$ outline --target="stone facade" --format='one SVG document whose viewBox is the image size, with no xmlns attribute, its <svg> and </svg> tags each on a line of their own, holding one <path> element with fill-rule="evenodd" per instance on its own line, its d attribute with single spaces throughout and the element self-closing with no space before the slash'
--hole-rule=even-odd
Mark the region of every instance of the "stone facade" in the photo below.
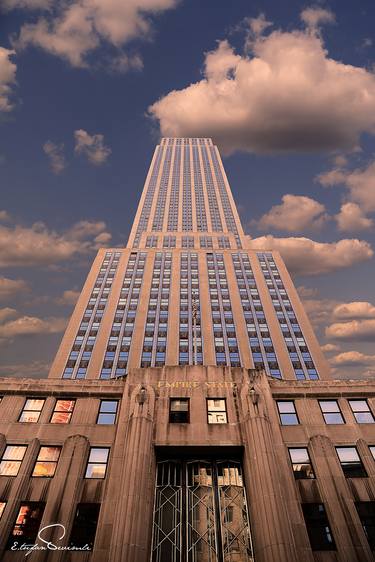
<svg viewBox="0 0 375 562">
<path fill-rule="evenodd" d="M 355 506 L 356 501 L 375 501 L 375 461 L 368 447 L 375 444 L 375 424 L 357 422 L 347 400 L 367 397 L 370 409 L 375 412 L 375 384 L 362 381 L 279 381 L 266 376 L 264 372 L 237 368 L 191 366 L 141 369 L 132 369 L 126 380 L 94 381 L 28 380 L 0 379 L 0 429 L 2 454 L 6 444 L 23 444 L 28 446 L 17 477 L 0 476 L 0 500 L 7 502 L 0 523 L 0 557 L 4 562 L 24 560 L 25 553 L 4 550 L 21 501 L 46 501 L 41 527 L 56 523 L 66 526 L 66 536 L 59 541 L 60 528 L 51 529 L 51 536 L 46 535 L 54 544 L 67 545 L 77 502 L 100 502 L 100 512 L 93 551 L 76 553 L 45 551 L 31 553 L 32 562 L 83 560 L 95 562 L 149 562 L 151 553 L 156 464 L 158 458 L 207 458 L 223 453 L 226 458 L 236 457 L 242 462 L 247 501 L 256 562 L 325 561 L 366 562 L 374 559 Z M 312 551 L 300 503 L 324 503 L 336 549 L 326 552 Z M 40 445 L 63 446 L 54 478 L 30 477 Z M 345 478 L 334 446 L 357 446 L 367 477 Z M 111 448 L 105 479 L 84 478 L 90 446 Z M 287 447 L 307 447 L 316 478 L 295 480 Z M 207 424 L 206 398 L 226 398 L 227 424 Z M 76 399 L 72 418 L 69 424 L 49 424 L 56 399 Z M 169 423 L 170 398 L 190 398 L 190 423 Z M 318 402 L 322 399 L 337 399 L 346 424 L 325 424 Z M 35 423 L 18 422 L 26 398 L 46 398 L 39 421 Z M 115 424 L 96 425 L 99 404 L 102 399 L 120 400 Z M 299 425 L 281 425 L 276 404 L 278 400 L 294 401 L 299 421 Z"/>
</svg>

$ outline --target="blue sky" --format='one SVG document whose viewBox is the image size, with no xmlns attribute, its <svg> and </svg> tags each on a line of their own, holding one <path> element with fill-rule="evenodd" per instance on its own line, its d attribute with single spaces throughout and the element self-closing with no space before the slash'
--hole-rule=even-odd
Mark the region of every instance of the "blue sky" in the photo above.
<svg viewBox="0 0 375 562">
<path fill-rule="evenodd" d="M 281 250 L 337 376 L 372 376 L 375 370 L 374 228 L 375 198 L 375 74 L 374 3 L 366 0 L 317 3 L 256 1 L 94 0 L 73 0 L 69 3 L 46 0 L 3 0 L 0 22 L 0 374 L 4 376 L 44 376 L 55 353 L 65 325 L 98 246 L 125 244 L 154 147 L 161 133 L 180 136 L 212 136 L 222 149 L 225 165 L 245 229 L 261 245 Z"/>
</svg>

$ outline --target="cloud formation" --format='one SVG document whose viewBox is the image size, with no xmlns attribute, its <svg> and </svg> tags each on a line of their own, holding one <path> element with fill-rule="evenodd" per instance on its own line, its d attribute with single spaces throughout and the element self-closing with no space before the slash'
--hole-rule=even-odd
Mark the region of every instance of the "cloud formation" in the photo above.
<svg viewBox="0 0 375 562">
<path fill-rule="evenodd" d="M 342 303 L 334 308 L 333 314 L 336 319 L 348 319 L 346 320 L 358 319 L 375 318 L 375 306 L 369 302 L 357 301 L 356 302 Z"/>
<path fill-rule="evenodd" d="M 111 153 L 111 149 L 104 144 L 104 136 L 101 134 L 97 134 L 91 135 L 82 129 L 74 131 L 75 141 L 75 154 L 84 154 L 90 163 L 99 166 L 105 163 Z"/>
<path fill-rule="evenodd" d="M 15 63 L 12 62 L 11 58 L 15 53 L 15 51 L 4 48 L 0 46 L 0 112 L 10 112 L 13 108 L 13 104 L 11 100 L 12 92 L 12 88 L 16 82 L 16 72 L 17 68 Z"/>
<path fill-rule="evenodd" d="M 88 56 L 101 45 L 106 44 L 121 52 L 121 48 L 131 41 L 138 38 L 149 39 L 152 33 L 151 16 L 172 8 L 176 5 L 176 0 L 74 0 L 70 2 L 56 2 L 51 4 L 52 9 L 48 10 L 34 23 L 27 23 L 22 26 L 15 44 L 18 48 L 25 48 L 29 45 L 33 45 L 66 60 L 74 67 L 83 67 L 88 66 Z M 41 7 L 49 2 L 41 0 L 7 0 L 7 4 L 16 7 L 23 5 L 31 8 L 34 3 L 36 8 Z"/>
<path fill-rule="evenodd" d="M 3 377 L 30 378 L 46 378 L 49 371 L 50 364 L 42 361 L 31 361 L 33 362 L 10 364 L 0 365 L 0 376 Z"/>
<path fill-rule="evenodd" d="M 271 228 L 283 231 L 292 232 L 300 232 L 306 230 L 312 230 L 321 228 L 328 218 L 328 216 L 325 212 L 325 207 L 315 200 L 306 196 L 301 196 L 290 194 L 285 194 L 282 198 L 282 204 L 273 206 L 267 213 L 262 216 L 258 222 L 258 227 L 264 230 Z"/>
<path fill-rule="evenodd" d="M 237 150 L 258 153 L 296 151 L 319 151 L 337 149 L 352 149 L 358 145 L 362 133 L 367 132 L 371 134 L 375 133 L 375 75 L 364 68 L 348 65 L 330 58 L 319 33 L 313 31 L 312 27 L 333 20 L 332 14 L 325 9 L 304 10 L 303 18 L 307 25 L 306 31 L 283 32 L 278 29 L 266 36 L 253 33 L 250 43 L 251 55 L 237 55 L 228 41 L 221 41 L 215 50 L 205 54 L 203 79 L 180 90 L 171 91 L 149 107 L 149 114 L 158 122 L 163 136 L 211 136 L 226 154 Z"/>
<path fill-rule="evenodd" d="M 0 267 L 21 266 L 48 266 L 94 251 L 98 246 L 98 239 L 103 239 L 104 232 L 107 239 L 111 235 L 105 231 L 106 227 L 105 223 L 101 221 L 96 222 L 80 221 L 61 234 L 48 229 L 44 223 L 36 223 L 30 227 L 15 225 L 6 226 L 0 225 Z M 101 246 L 106 245 L 102 242 Z"/>
<path fill-rule="evenodd" d="M 341 322 L 332 324 L 326 328 L 325 333 L 326 337 L 330 339 L 346 341 L 352 341 L 375 342 L 375 319 L 366 319 L 364 320 L 353 320 L 349 322 Z"/>
<path fill-rule="evenodd" d="M 30 289 L 28 285 L 24 280 L 18 279 L 10 279 L 4 276 L 0 276 L 0 300 L 4 300 L 15 296 L 16 294 L 28 292 Z"/>
<path fill-rule="evenodd" d="M 302 21 L 306 24 L 308 28 L 312 30 L 316 30 L 322 24 L 335 23 L 335 16 L 333 12 L 327 9 L 317 6 L 306 7 L 301 13 L 300 16 Z"/>
<path fill-rule="evenodd" d="M 251 248 L 259 250 L 276 250 L 280 252 L 289 270 L 293 273 L 299 275 L 316 275 L 336 271 L 370 259 L 372 258 L 374 253 L 369 243 L 365 241 L 356 239 L 343 239 L 336 242 L 327 243 L 317 242 L 304 237 L 277 238 L 271 235 L 267 235 L 251 240 Z"/>
<path fill-rule="evenodd" d="M 7 321 L 0 326 L 0 340 L 10 340 L 19 336 L 28 336 L 40 334 L 46 334 L 59 333 L 65 330 L 67 322 L 67 318 L 56 318 L 54 317 L 43 319 L 37 317 L 27 316 L 22 316 L 16 319 Z"/>
<path fill-rule="evenodd" d="M 375 355 L 370 355 L 364 354 L 360 352 L 354 351 L 349 351 L 338 354 L 330 359 L 330 364 L 337 367 L 354 367 L 375 366 Z"/>
<path fill-rule="evenodd" d="M 360 207 L 356 203 L 348 202 L 342 205 L 339 213 L 334 217 L 337 223 L 338 230 L 343 231 L 350 232 L 363 230 L 367 230 L 373 227 L 374 222 L 371 218 L 366 217 Z"/>
<path fill-rule="evenodd" d="M 64 143 L 56 144 L 49 140 L 43 145 L 43 150 L 48 157 L 50 162 L 50 166 L 52 170 L 55 174 L 59 174 L 65 169 L 66 165 L 64 153 Z"/>
</svg>

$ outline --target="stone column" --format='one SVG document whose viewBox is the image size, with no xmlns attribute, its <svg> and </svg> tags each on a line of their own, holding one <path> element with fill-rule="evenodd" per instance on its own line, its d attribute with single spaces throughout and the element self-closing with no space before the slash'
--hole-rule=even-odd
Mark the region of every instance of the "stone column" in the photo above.
<svg viewBox="0 0 375 562">
<path fill-rule="evenodd" d="M 321 499 L 325 507 L 338 552 L 340 562 L 370 562 L 374 559 L 363 531 L 358 524 L 358 517 L 351 492 L 340 465 L 335 449 L 329 438 L 322 435 L 316 435 L 311 438 L 309 448 L 316 473 Z"/>
<path fill-rule="evenodd" d="M 264 372 L 253 372 L 249 382 L 245 381 L 240 391 L 241 422 L 243 438 L 245 444 L 244 461 L 244 471 L 255 552 L 255 559 L 259 562 L 297 562 L 300 558 L 293 533 L 289 512 L 288 499 L 295 497 L 295 492 L 291 486 L 285 485 L 285 480 L 280 477 L 284 467 L 280 464 L 276 451 L 279 444 L 275 438 L 274 432 L 280 432 L 278 425 L 272 424 L 268 413 L 273 405 L 269 403 L 272 399 L 268 381 Z M 304 562 L 309 562 L 313 560 L 310 553 L 305 551 Z"/>
<path fill-rule="evenodd" d="M 152 439 L 153 429 L 153 420 L 155 405 L 155 396 L 154 389 L 148 385 L 136 385 L 131 392 L 125 430 L 125 436 L 122 471 L 118 486 L 118 501 L 115 519 L 116 523 L 113 531 L 109 558 L 110 562 L 148 562 L 150 554 L 150 548 L 152 527 L 152 516 L 154 496 L 155 463 Z"/>
</svg>

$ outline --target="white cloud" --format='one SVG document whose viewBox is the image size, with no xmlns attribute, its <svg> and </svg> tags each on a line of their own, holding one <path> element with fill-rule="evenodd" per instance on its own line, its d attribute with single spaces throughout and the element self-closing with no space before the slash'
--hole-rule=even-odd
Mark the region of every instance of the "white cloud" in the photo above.
<svg viewBox="0 0 375 562">
<path fill-rule="evenodd" d="M 43 319 L 37 317 L 27 316 L 23 316 L 14 320 L 10 320 L 0 325 L 0 339 L 12 339 L 19 336 L 28 336 L 40 334 L 46 334 L 59 333 L 65 330 L 67 322 L 67 318 L 54 318 L 54 317 Z"/>
<path fill-rule="evenodd" d="M 375 318 L 375 306 L 370 303 L 371 302 L 355 301 L 357 302 L 343 303 L 335 307 L 333 313 L 335 319 L 358 319 Z"/>
<path fill-rule="evenodd" d="M 339 367 L 353 367 L 360 366 L 358 367 L 369 366 L 375 366 L 375 355 L 369 355 L 365 354 L 355 351 L 349 351 L 338 354 L 330 359 L 330 364 Z"/>
<path fill-rule="evenodd" d="M 324 186 L 344 185 L 348 190 L 350 199 L 359 205 L 362 210 L 368 212 L 375 211 L 375 161 L 372 161 L 364 168 L 355 169 L 351 171 L 339 168 L 335 168 L 318 176 L 317 180 Z"/>
<path fill-rule="evenodd" d="M 300 275 L 315 275 L 339 270 L 370 259 L 373 257 L 374 252 L 368 242 L 355 239 L 343 239 L 336 242 L 327 243 L 317 242 L 305 237 L 300 237 L 278 238 L 268 235 L 251 240 L 251 247 L 255 249 L 264 250 L 276 250 L 280 252 L 289 270 L 294 273 Z"/>
<path fill-rule="evenodd" d="M 30 290 L 27 284 L 24 280 L 18 279 L 10 279 L 0 275 L 0 300 L 6 299 L 20 293 L 24 293 Z"/>
<path fill-rule="evenodd" d="M 358 341 L 375 342 L 375 319 L 367 319 L 365 320 L 353 320 L 349 322 L 337 323 L 332 324 L 326 328 L 325 333 L 326 337 L 334 340 L 351 341 Z"/>
<path fill-rule="evenodd" d="M 364 68 L 346 64 L 330 58 L 319 34 L 308 30 L 285 32 L 277 30 L 268 35 L 255 37 L 251 47 L 251 56 L 237 56 L 227 41 L 220 42 L 217 48 L 205 55 L 205 70 L 203 79 L 180 90 L 173 90 L 149 107 L 149 114 L 159 122 L 163 136 L 211 136 L 226 154 L 238 150 L 252 152 L 338 150 L 352 149 L 358 145 L 361 134 L 367 132 L 371 134 L 375 133 L 375 75 Z M 206 62 L 213 60 L 219 72 L 212 72 Z M 315 21 L 322 23 L 322 12 L 319 17 L 315 11 Z"/>
<path fill-rule="evenodd" d="M 269 27 L 272 26 L 272 22 L 266 20 L 265 15 L 264 13 L 260 13 L 258 17 L 254 18 L 247 18 L 246 21 L 248 24 L 250 29 L 254 36 L 258 36 L 262 35 L 265 30 Z"/>
<path fill-rule="evenodd" d="M 104 144 L 104 136 L 101 134 L 96 134 L 92 135 L 81 129 L 74 132 L 75 140 L 75 152 L 78 154 L 84 154 L 91 163 L 95 165 L 101 165 L 105 163 L 111 153 L 111 149 Z"/>
<path fill-rule="evenodd" d="M 328 218 L 323 205 L 311 198 L 305 196 L 301 196 L 290 194 L 285 194 L 282 198 L 282 204 L 273 206 L 268 213 L 262 216 L 258 223 L 258 227 L 264 230 L 270 228 L 290 232 L 299 232 L 305 230 L 317 229 L 321 228 Z"/>
<path fill-rule="evenodd" d="M 1 7 L 2 11 L 7 12 L 5 11 L 10 11 L 14 9 L 35 10 L 42 9 L 48 9 L 52 7 L 53 0 L 2 0 Z"/>
<path fill-rule="evenodd" d="M 76 290 L 67 290 L 65 291 L 64 291 L 61 297 L 60 297 L 56 300 L 57 304 L 65 306 L 66 305 L 72 305 L 76 304 L 80 294 L 80 292 Z"/>
<path fill-rule="evenodd" d="M 96 238 L 105 232 L 106 224 L 101 222 L 80 221 L 61 234 L 50 230 L 42 223 L 36 223 L 30 227 L 16 225 L 8 226 L 0 225 L 0 266 L 4 267 L 17 266 L 48 266 L 94 251 L 97 246 Z"/>
<path fill-rule="evenodd" d="M 12 88 L 16 81 L 16 71 L 17 69 L 16 64 L 11 61 L 11 57 L 15 54 L 15 51 L 4 48 L 0 46 L 0 112 L 10 112 L 13 108 L 13 104 L 11 100 Z"/>
<path fill-rule="evenodd" d="M 88 66 L 87 57 L 103 43 L 107 43 L 121 52 L 121 48 L 130 41 L 138 38 L 149 39 L 152 33 L 151 16 L 176 6 L 176 0 L 73 0 L 73 1 L 52 4 L 53 9 L 40 18 L 34 23 L 27 23 L 22 26 L 19 36 L 15 43 L 18 48 L 24 48 L 30 45 L 34 45 L 66 60 L 73 66 L 78 67 Z"/>
<path fill-rule="evenodd" d="M 312 30 L 316 30 L 321 24 L 330 23 L 335 23 L 335 16 L 333 12 L 327 9 L 317 6 L 311 6 L 303 10 L 300 15 L 302 21 L 306 24 L 308 28 Z"/>
<path fill-rule="evenodd" d="M 329 343 L 324 345 L 321 348 L 322 351 L 326 353 L 331 353 L 339 350 L 340 348 L 339 346 L 334 344 Z"/>
<path fill-rule="evenodd" d="M 64 143 L 56 144 L 49 140 L 43 145 L 43 150 L 48 157 L 50 161 L 50 165 L 52 170 L 55 174 L 59 174 L 65 169 L 66 165 L 64 153 Z"/>
<path fill-rule="evenodd" d="M 323 325 L 326 325 L 331 322 L 332 318 L 333 308 L 337 305 L 337 301 L 332 299 L 315 299 L 303 298 L 303 304 L 306 312 L 312 324 L 316 327 Z"/>
<path fill-rule="evenodd" d="M 334 217 L 337 222 L 338 229 L 341 231 L 347 231 L 352 232 L 354 231 L 365 230 L 373 227 L 374 223 L 372 219 L 366 217 L 360 207 L 355 203 L 347 202 L 342 205 L 339 213 Z"/>
</svg>

